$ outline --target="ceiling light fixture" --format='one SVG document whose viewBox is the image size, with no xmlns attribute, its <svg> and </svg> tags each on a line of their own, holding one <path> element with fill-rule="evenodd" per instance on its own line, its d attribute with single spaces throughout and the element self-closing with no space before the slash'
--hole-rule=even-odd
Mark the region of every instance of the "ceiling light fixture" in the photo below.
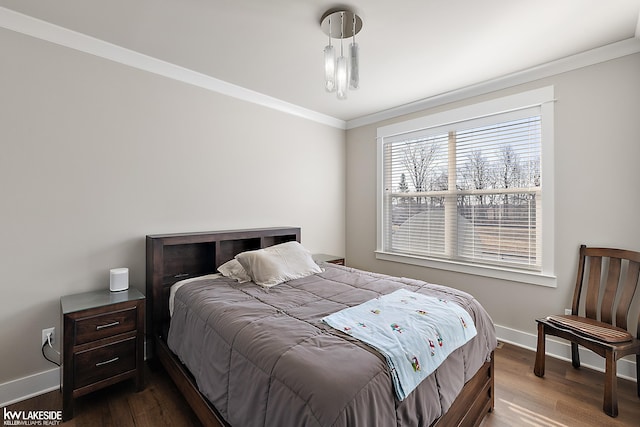
<svg viewBox="0 0 640 427">
<path fill-rule="evenodd" d="M 321 23 L 321 28 L 325 34 L 329 36 L 329 41 L 324 50 L 325 82 L 325 88 L 327 92 L 332 92 L 336 91 L 338 99 L 346 99 L 348 88 L 353 90 L 359 88 L 359 47 L 355 40 L 355 35 L 362 29 L 362 21 L 360 17 L 352 11 L 346 10 L 337 10 L 333 9 L 328 11 L 322 16 Z M 349 47 L 349 57 L 345 57 L 344 52 L 343 39 L 351 37 L 352 41 Z M 340 39 L 340 56 L 336 58 L 336 50 L 332 44 L 333 38 Z"/>
</svg>

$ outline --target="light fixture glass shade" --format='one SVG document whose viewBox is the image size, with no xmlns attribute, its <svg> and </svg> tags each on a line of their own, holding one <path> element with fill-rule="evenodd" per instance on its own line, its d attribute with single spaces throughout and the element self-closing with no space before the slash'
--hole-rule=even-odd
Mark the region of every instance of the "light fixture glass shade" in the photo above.
<svg viewBox="0 0 640 427">
<path fill-rule="evenodd" d="M 350 60 L 349 81 L 349 85 L 350 89 L 358 89 L 359 85 L 359 47 L 357 43 L 350 43 Z"/>
<path fill-rule="evenodd" d="M 363 24 L 362 19 L 352 10 L 338 8 L 330 9 L 322 15 L 320 22 L 321 31 L 329 37 L 329 41 L 324 50 L 325 84 L 326 92 L 337 92 L 337 97 L 342 100 L 346 99 L 350 87 L 354 89 L 359 88 L 359 48 L 355 36 L 361 31 Z M 344 52 L 344 42 L 348 43 L 350 38 L 352 42 L 351 46 L 347 46 L 348 52 Z M 332 46 L 332 40 L 340 41 L 337 47 Z M 336 52 L 339 46 L 341 52 Z"/>
<path fill-rule="evenodd" d="M 333 45 L 327 45 L 324 50 L 325 72 L 325 88 L 327 92 L 331 92 L 335 91 L 336 87 L 335 76 L 335 51 Z"/>
<path fill-rule="evenodd" d="M 336 72 L 336 77 L 337 95 L 338 99 L 347 99 L 348 79 L 348 75 L 347 58 L 343 56 L 340 56 L 337 61 Z"/>
</svg>

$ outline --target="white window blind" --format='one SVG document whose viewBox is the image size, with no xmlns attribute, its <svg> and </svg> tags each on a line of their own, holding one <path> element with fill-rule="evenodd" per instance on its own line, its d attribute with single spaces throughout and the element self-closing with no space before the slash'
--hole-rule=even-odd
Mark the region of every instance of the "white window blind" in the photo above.
<svg viewBox="0 0 640 427">
<path fill-rule="evenodd" d="M 381 143 L 382 171 L 382 252 L 451 260 L 470 263 L 537 271 L 542 271 L 542 180 L 541 157 L 542 152 L 541 109 L 539 105 L 382 137 Z"/>
</svg>

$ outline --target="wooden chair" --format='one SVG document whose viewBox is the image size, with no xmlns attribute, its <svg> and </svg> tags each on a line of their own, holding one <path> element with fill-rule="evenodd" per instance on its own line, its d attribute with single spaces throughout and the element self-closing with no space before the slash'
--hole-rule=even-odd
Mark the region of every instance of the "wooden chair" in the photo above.
<svg viewBox="0 0 640 427">
<path fill-rule="evenodd" d="M 637 321 L 636 338 L 629 332 L 633 321 L 629 322 L 631 304 L 638 285 L 640 266 L 640 252 L 606 248 L 589 248 L 581 245 L 576 285 L 573 298 L 571 315 L 549 316 L 538 320 L 538 338 L 534 372 L 537 377 L 544 377 L 545 365 L 545 335 L 552 335 L 571 341 L 572 361 L 574 368 L 580 368 L 578 345 L 585 347 L 605 358 L 605 374 L 603 411 L 612 417 L 618 416 L 616 360 L 627 355 L 636 354 L 637 393 L 640 398 L 640 315 Z M 587 289 L 583 297 L 583 288 Z"/>
</svg>

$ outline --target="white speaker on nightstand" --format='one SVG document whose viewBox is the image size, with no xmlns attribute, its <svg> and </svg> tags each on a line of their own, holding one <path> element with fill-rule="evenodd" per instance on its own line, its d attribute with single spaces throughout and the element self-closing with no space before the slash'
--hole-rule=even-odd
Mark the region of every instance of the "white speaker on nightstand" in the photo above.
<svg viewBox="0 0 640 427">
<path fill-rule="evenodd" d="M 129 286 L 129 273 L 128 268 L 116 268 L 110 270 L 110 291 L 114 292 L 119 291 L 127 290 Z"/>
</svg>

